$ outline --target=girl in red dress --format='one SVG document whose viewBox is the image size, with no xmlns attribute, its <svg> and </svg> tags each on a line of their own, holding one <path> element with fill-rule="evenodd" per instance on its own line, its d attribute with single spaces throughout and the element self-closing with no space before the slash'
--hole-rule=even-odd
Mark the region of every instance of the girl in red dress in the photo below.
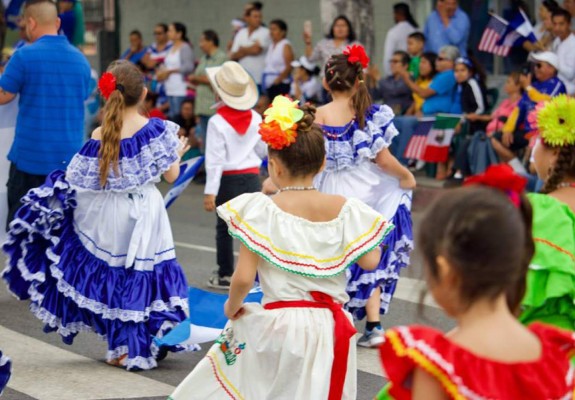
<svg viewBox="0 0 575 400">
<path fill-rule="evenodd" d="M 532 212 L 528 201 L 522 193 L 525 182 L 505 166 L 494 167 L 481 177 L 471 178 L 476 183 L 497 187 L 502 190 L 486 187 L 466 187 L 451 191 L 430 207 L 422 223 L 418 242 L 423 255 L 428 288 L 438 305 L 457 322 L 457 328 L 446 334 L 428 327 L 419 326 L 399 327 L 386 331 L 384 344 L 380 348 L 383 365 L 391 383 L 377 399 L 423 399 L 427 400 L 450 399 L 492 399 L 505 400 L 528 399 L 573 399 L 575 367 L 568 361 L 575 351 L 575 335 L 571 332 L 563 331 L 537 323 L 524 327 L 517 319 L 515 314 L 525 292 L 526 272 L 534 251 L 531 229 Z"/>
</svg>

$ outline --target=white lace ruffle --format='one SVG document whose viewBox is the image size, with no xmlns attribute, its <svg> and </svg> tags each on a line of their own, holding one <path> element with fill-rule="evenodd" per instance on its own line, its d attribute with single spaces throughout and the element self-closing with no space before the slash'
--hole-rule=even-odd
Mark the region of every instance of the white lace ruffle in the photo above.
<svg viewBox="0 0 575 400">
<path fill-rule="evenodd" d="M 178 158 L 177 150 L 181 146 L 177 134 L 179 129 L 178 125 L 169 121 L 165 121 L 165 131 L 157 137 L 150 139 L 149 143 L 141 147 L 138 153 L 130 158 L 126 156 L 120 159 L 118 167 L 119 175 L 115 174 L 111 167 L 104 190 L 117 191 L 124 191 L 136 188 L 150 182 L 159 182 L 161 176 Z M 99 172 L 99 161 L 97 157 L 89 157 L 77 153 L 70 163 L 66 171 L 66 179 L 73 187 L 85 190 L 101 191 Z"/>
<path fill-rule="evenodd" d="M 393 123 L 394 114 L 390 107 L 383 105 L 378 107 L 366 121 L 364 129 L 355 129 L 350 141 L 326 140 L 326 148 L 327 156 L 326 171 L 335 171 L 352 168 L 366 159 L 373 160 L 381 150 L 390 146 L 394 137 L 400 134 Z"/>
</svg>

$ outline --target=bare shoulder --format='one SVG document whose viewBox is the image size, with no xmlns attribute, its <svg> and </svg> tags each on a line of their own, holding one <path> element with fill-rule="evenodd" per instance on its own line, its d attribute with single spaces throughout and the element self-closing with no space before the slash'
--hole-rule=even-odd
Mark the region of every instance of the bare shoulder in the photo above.
<svg viewBox="0 0 575 400">
<path fill-rule="evenodd" d="M 314 122 L 318 124 L 325 124 L 325 119 L 327 114 L 329 110 L 329 105 L 324 105 L 319 107 L 318 107 L 316 111 L 315 118 Z"/>
<path fill-rule="evenodd" d="M 101 127 L 98 127 L 94 129 L 91 136 L 92 139 L 99 140 L 101 139 Z"/>
<path fill-rule="evenodd" d="M 321 195 L 325 198 L 323 199 L 322 200 L 322 204 L 326 204 L 329 207 L 334 211 L 336 211 L 336 214 L 339 213 L 347 201 L 348 200 L 344 197 L 339 195 L 323 194 Z"/>
</svg>

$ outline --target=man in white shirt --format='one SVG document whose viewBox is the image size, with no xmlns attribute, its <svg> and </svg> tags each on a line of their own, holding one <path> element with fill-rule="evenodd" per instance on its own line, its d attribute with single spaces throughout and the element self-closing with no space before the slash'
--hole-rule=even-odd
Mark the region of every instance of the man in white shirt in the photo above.
<svg viewBox="0 0 575 400">
<path fill-rule="evenodd" d="M 556 38 L 553 43 L 553 52 L 557 55 L 559 60 L 558 77 L 562 80 L 565 85 L 569 95 L 575 94 L 575 36 L 571 31 L 571 16 L 569 12 L 563 9 L 558 9 L 552 13 L 553 31 Z"/>
<path fill-rule="evenodd" d="M 393 54 L 397 51 L 406 51 L 408 36 L 417 30 L 418 25 L 411 14 L 409 7 L 406 3 L 398 3 L 393 6 L 394 14 L 394 20 L 396 24 L 388 32 L 386 36 L 384 48 L 383 65 L 384 76 L 387 76 L 391 74 L 390 64 Z"/>
<path fill-rule="evenodd" d="M 230 59 L 238 62 L 251 74 L 258 86 L 261 86 L 262 77 L 265 64 L 265 57 L 267 49 L 271 42 L 271 40 L 268 28 L 262 26 L 262 11 L 256 8 L 252 8 L 246 12 L 245 20 L 248 25 L 239 31 L 235 36 L 231 50 Z"/>
</svg>

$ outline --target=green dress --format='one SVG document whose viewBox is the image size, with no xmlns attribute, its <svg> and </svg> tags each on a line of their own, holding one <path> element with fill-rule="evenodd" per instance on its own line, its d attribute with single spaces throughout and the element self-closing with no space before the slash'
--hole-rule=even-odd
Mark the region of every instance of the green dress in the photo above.
<svg viewBox="0 0 575 400">
<path fill-rule="evenodd" d="M 570 330 L 575 332 L 575 214 L 567 205 L 548 195 L 536 194 L 530 194 L 529 198 L 533 208 L 533 233 L 536 249 L 535 255 L 530 265 L 527 277 L 527 291 L 522 304 L 523 309 L 520 319 L 522 323 L 527 324 L 539 321 Z"/>
</svg>

